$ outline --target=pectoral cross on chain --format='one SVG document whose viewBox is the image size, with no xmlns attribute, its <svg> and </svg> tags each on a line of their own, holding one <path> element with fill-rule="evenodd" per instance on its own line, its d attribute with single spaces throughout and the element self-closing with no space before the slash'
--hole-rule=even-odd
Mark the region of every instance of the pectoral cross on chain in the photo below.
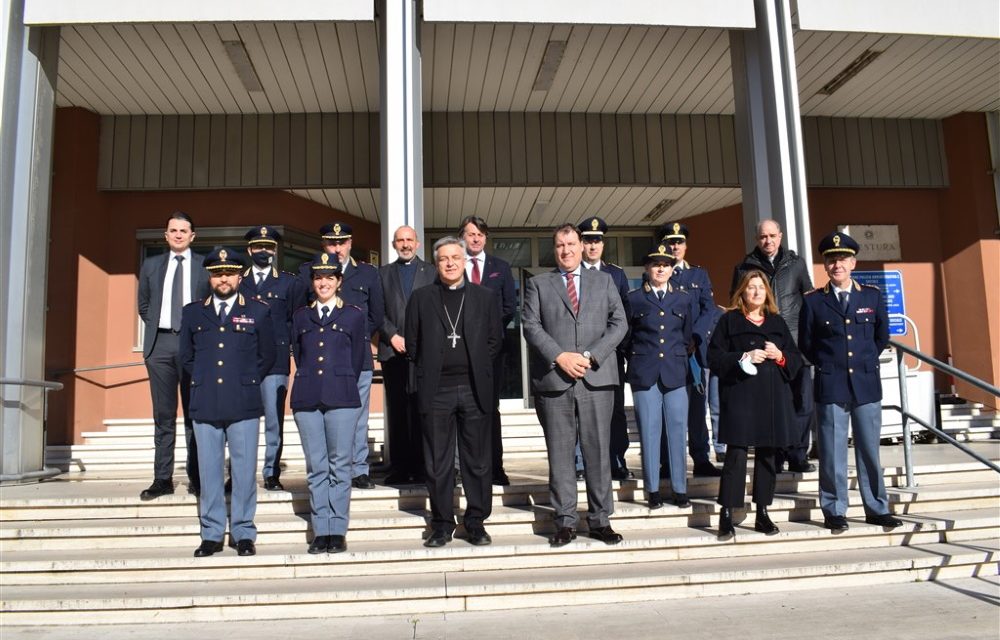
<svg viewBox="0 0 1000 640">
<path fill-rule="evenodd" d="M 456 347 L 457 340 L 461 338 L 457 333 L 454 328 L 451 333 L 452 334 L 447 335 L 445 339 L 450 339 L 452 343 L 451 346 L 454 350 Z"/>
</svg>

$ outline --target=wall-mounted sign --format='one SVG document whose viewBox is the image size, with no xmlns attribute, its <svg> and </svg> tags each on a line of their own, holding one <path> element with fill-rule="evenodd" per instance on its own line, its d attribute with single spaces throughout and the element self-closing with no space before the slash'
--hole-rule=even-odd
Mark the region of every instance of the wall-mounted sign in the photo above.
<svg viewBox="0 0 1000 640">
<path fill-rule="evenodd" d="M 857 259 L 865 261 L 901 261 L 901 252 L 898 225 L 872 225 L 850 224 L 848 225 L 838 225 L 838 230 L 851 236 L 861 246 Z"/>
<path fill-rule="evenodd" d="M 889 316 L 889 333 L 894 336 L 907 335 L 907 326 L 902 317 L 905 313 L 905 306 L 903 286 L 901 271 L 895 270 L 893 271 L 855 271 L 850 275 L 860 284 L 876 286 L 881 290 L 885 299 Z"/>
</svg>

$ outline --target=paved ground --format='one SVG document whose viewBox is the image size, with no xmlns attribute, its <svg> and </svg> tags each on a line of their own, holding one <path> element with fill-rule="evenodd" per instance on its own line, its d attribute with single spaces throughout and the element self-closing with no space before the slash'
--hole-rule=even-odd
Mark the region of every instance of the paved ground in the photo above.
<svg viewBox="0 0 1000 640">
<path fill-rule="evenodd" d="M 3 640 L 71 638 L 78 640 L 204 640 L 208 638 L 237 638 L 244 640 L 311 637 L 376 640 L 423 640 L 456 638 L 532 640 L 539 637 L 554 640 L 614 638 L 618 640 L 649 639 L 718 640 L 735 628 L 741 640 L 757 640 L 849 638 L 920 640 L 993 639 L 1000 637 L 1000 580 L 995 576 L 945 581 L 812 590 L 615 605 L 567 607 L 493 612 L 471 612 L 409 616 L 291 620 L 244 623 L 119 625 L 112 626 L 28 628 L 2 627 Z"/>
</svg>

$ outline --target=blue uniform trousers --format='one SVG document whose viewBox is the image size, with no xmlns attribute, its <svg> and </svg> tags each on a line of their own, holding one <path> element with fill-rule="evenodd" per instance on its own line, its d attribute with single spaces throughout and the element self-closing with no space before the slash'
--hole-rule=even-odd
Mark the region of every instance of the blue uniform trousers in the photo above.
<svg viewBox="0 0 1000 640">
<path fill-rule="evenodd" d="M 847 454 L 849 425 L 853 427 L 856 467 L 859 487 L 866 515 L 881 515 L 889 512 L 888 503 L 879 453 L 881 422 L 881 401 L 861 405 L 817 403 L 818 427 L 820 505 L 825 516 L 845 516 L 848 508 Z"/>
<path fill-rule="evenodd" d="M 358 390 L 362 406 L 354 409 L 354 443 L 352 477 L 368 474 L 369 470 L 368 458 L 369 454 L 368 438 L 369 424 L 369 407 L 370 393 L 373 376 L 373 370 L 362 370 L 358 380 Z"/>
<path fill-rule="evenodd" d="M 352 485 L 352 458 L 355 440 L 356 408 L 335 409 L 293 412 L 299 431 L 307 466 L 307 478 L 310 494 L 311 523 L 315 536 L 336 535 L 346 535 L 349 521 L 349 510 Z"/>
<path fill-rule="evenodd" d="M 224 487 L 225 463 L 225 451 L 228 443 L 232 483 L 230 529 L 231 538 L 236 541 L 256 539 L 256 528 L 254 523 L 257 501 L 256 469 L 259 434 L 259 420 L 255 418 L 228 423 L 214 423 L 194 422 L 194 429 L 198 447 L 198 462 L 201 484 L 199 511 L 202 540 L 223 541 L 226 528 L 226 503 Z"/>
<path fill-rule="evenodd" d="M 683 386 L 672 389 L 666 389 L 658 382 L 654 386 L 641 390 L 633 388 L 633 395 L 636 417 L 639 429 L 644 483 L 647 492 L 658 491 L 662 435 L 665 429 L 670 472 L 671 486 L 674 493 L 686 493 L 685 440 L 687 436 L 688 416 L 688 389 Z"/>
<path fill-rule="evenodd" d="M 283 447 L 283 428 L 285 404 L 288 390 L 288 374 L 269 374 L 263 378 L 260 387 L 264 409 L 265 431 L 265 455 L 262 473 L 263 478 L 280 477 L 280 464 Z"/>
</svg>

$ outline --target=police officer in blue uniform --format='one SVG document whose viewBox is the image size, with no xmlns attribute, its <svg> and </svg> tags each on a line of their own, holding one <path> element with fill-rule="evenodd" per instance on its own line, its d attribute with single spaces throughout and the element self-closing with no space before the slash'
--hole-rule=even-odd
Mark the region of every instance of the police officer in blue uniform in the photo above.
<svg viewBox="0 0 1000 640">
<path fill-rule="evenodd" d="M 603 260 L 604 238 L 609 226 L 599 217 L 594 216 L 585 219 L 578 225 L 581 235 L 583 246 L 582 267 L 606 272 L 610 275 L 621 298 L 627 316 L 629 311 L 628 302 L 629 287 L 627 277 L 623 269 Z M 624 480 L 635 477 L 627 467 L 625 457 L 629 444 L 629 440 L 624 402 L 624 381 L 615 388 L 610 437 L 611 479 Z M 616 354 L 620 380 L 625 381 L 625 339 Z M 583 469 L 581 453 L 578 446 L 578 475 L 582 475 Z"/>
<path fill-rule="evenodd" d="M 230 539 L 240 556 L 255 555 L 256 468 L 260 418 L 264 412 L 260 388 L 261 382 L 271 369 L 275 358 L 275 341 L 268 305 L 238 293 L 242 265 L 237 252 L 219 247 L 205 258 L 204 264 L 209 273 L 210 296 L 185 306 L 182 316 L 179 351 L 182 363 L 191 376 L 190 408 L 199 454 L 198 459 L 201 487 L 199 510 L 202 543 L 194 553 L 195 557 L 204 557 L 222 551 L 226 525 L 226 503 L 224 491 L 225 450 L 228 443 L 232 480 Z"/>
<path fill-rule="evenodd" d="M 674 505 L 683 508 L 691 507 L 686 491 L 685 440 L 687 433 L 688 399 L 687 385 L 689 356 L 694 347 L 693 328 L 698 302 L 693 295 L 674 286 L 670 280 L 675 259 L 664 244 L 652 248 L 645 258 L 647 280 L 642 287 L 629 293 L 629 339 L 627 380 L 631 385 L 640 435 L 643 476 L 650 510 L 664 506 L 659 491 L 662 436 L 665 430 Z"/>
<path fill-rule="evenodd" d="M 309 307 L 301 307 L 294 313 L 292 329 L 292 348 L 296 365 L 295 381 L 292 388 L 291 405 L 300 434 L 307 465 L 307 478 L 310 494 L 311 520 L 314 537 L 307 551 L 312 554 L 342 552 L 346 550 L 346 535 L 348 527 L 357 413 L 361 403 L 357 381 L 370 354 L 365 314 L 358 307 L 345 303 L 338 293 L 342 283 L 342 266 L 335 256 L 325 252 L 317 255 L 311 263 L 315 300 Z"/>
<path fill-rule="evenodd" d="M 695 359 L 696 366 L 692 365 L 688 388 L 690 398 L 688 421 L 688 445 L 690 455 L 694 463 L 693 472 L 695 476 L 719 477 L 721 473 L 709 460 L 710 446 L 706 422 L 706 392 L 708 388 L 707 369 L 707 346 L 721 313 L 714 301 L 711 282 L 707 271 L 701 267 L 688 263 L 685 259 L 689 230 L 683 223 L 671 222 L 661 226 L 657 234 L 677 261 L 674 267 L 671 283 L 674 287 L 691 294 L 696 298 L 697 309 L 693 329 L 696 344 Z"/>
<path fill-rule="evenodd" d="M 252 264 L 243 271 L 240 291 L 245 297 L 265 302 L 269 305 L 275 339 L 276 355 L 274 364 L 261 383 L 261 391 L 264 407 L 265 429 L 265 456 L 262 472 L 264 488 L 269 491 L 283 490 L 280 481 L 284 415 L 290 369 L 289 331 L 293 312 L 306 302 L 305 290 L 299 278 L 288 272 L 279 271 L 275 263 L 276 249 L 282 235 L 274 228 L 266 224 L 248 230 L 244 236 L 248 244 L 247 250 Z"/>
<path fill-rule="evenodd" d="M 890 513 L 879 453 L 882 390 L 879 372 L 879 355 L 889 344 L 887 307 L 879 288 L 857 283 L 851 277 L 860 245 L 846 233 L 833 232 L 822 239 L 818 246 L 829 281 L 826 285 L 805 295 L 798 336 L 801 352 L 816 366 L 815 391 L 818 423 L 819 475 L 820 503 L 824 516 L 824 525 L 836 534 L 849 528 L 846 515 L 849 504 L 848 496 L 847 459 L 849 423 L 853 428 L 857 477 L 867 522 L 889 528 L 900 526 L 902 522 Z"/>
<path fill-rule="evenodd" d="M 324 252 L 336 257 L 343 270 L 340 298 L 347 304 L 358 306 L 366 315 L 366 334 L 370 342 L 373 334 L 382 326 L 384 315 L 384 302 L 383 291 L 377 269 L 370 264 L 357 262 L 351 255 L 353 229 L 348 223 L 334 222 L 320 228 L 321 239 Z M 368 441 L 369 400 L 373 374 L 373 362 L 369 348 L 361 375 L 358 380 L 358 388 L 361 404 L 356 413 L 355 444 L 353 459 L 353 487 L 361 489 L 375 488 L 375 484 L 370 477 L 368 459 L 369 452 Z M 311 261 L 300 266 L 300 278 L 311 292 L 312 288 Z"/>
</svg>

